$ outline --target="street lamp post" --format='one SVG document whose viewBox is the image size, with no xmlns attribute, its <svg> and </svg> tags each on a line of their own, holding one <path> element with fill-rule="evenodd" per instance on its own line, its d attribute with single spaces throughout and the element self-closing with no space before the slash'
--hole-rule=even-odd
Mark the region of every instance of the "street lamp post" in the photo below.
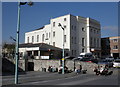
<svg viewBox="0 0 120 87">
<path fill-rule="evenodd" d="M 21 5 L 24 5 L 28 2 L 18 2 L 18 16 L 17 25 L 17 29 L 16 42 L 16 47 L 15 60 L 16 61 L 15 64 L 15 84 L 18 84 L 18 66 L 19 52 L 19 38 L 20 24 L 20 11 Z M 28 5 L 32 6 L 34 4 L 31 2 L 29 2 Z"/>
<path fill-rule="evenodd" d="M 64 55 L 64 27 L 62 27 L 62 26 L 59 22 L 59 25 L 57 25 L 63 29 L 63 45 L 62 58 L 62 74 L 64 74 L 64 58 L 65 60 Z"/>
</svg>

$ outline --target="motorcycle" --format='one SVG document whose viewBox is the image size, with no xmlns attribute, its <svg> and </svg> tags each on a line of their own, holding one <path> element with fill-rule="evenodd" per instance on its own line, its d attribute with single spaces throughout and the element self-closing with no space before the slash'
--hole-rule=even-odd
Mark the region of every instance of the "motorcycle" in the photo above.
<svg viewBox="0 0 120 87">
<path fill-rule="evenodd" d="M 108 69 L 104 69 L 101 73 L 98 69 L 96 69 L 93 71 L 97 74 L 95 75 L 106 75 L 104 76 L 108 75 L 112 75 L 113 71 L 109 71 Z"/>
</svg>

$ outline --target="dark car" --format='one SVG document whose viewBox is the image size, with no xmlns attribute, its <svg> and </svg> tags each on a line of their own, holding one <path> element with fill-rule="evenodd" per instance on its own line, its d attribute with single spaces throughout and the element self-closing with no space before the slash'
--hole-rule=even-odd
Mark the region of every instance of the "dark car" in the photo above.
<svg viewBox="0 0 120 87">
<path fill-rule="evenodd" d="M 113 67 L 113 62 L 114 61 L 110 60 L 103 59 L 99 61 L 98 64 L 104 64 L 108 66 L 109 67 Z"/>
<path fill-rule="evenodd" d="M 85 57 L 81 59 L 78 59 L 81 61 L 94 63 L 98 63 L 98 59 L 94 58 L 91 58 Z"/>
</svg>

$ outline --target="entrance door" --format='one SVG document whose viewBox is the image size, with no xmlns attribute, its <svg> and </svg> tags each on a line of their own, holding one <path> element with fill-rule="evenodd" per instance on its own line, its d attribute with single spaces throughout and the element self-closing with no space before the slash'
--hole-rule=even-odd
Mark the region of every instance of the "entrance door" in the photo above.
<svg viewBox="0 0 120 87">
<path fill-rule="evenodd" d="M 28 62 L 28 71 L 34 71 L 34 63 L 32 62 Z"/>
</svg>

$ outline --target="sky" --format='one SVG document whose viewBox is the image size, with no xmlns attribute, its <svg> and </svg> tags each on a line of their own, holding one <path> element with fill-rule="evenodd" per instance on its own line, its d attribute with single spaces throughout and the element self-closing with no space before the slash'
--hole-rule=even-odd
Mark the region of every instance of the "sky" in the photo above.
<svg viewBox="0 0 120 87">
<path fill-rule="evenodd" d="M 54 18 L 68 14 L 71 14 L 75 16 L 89 17 L 96 20 L 100 22 L 101 26 L 101 37 L 117 36 L 118 34 L 118 3 L 116 2 L 34 2 L 34 5 L 31 7 L 26 4 L 26 5 L 21 6 L 20 23 L 20 43 L 24 43 L 25 32 L 28 32 L 39 28 L 50 23 L 50 19 L 53 18 Z M 15 38 L 16 38 L 17 22 L 17 7 L 18 3 L 16 2 L 3 2 L 2 5 L 2 38 L 3 42 L 14 42 L 10 39 L 10 35 L 11 36 Z"/>
</svg>

